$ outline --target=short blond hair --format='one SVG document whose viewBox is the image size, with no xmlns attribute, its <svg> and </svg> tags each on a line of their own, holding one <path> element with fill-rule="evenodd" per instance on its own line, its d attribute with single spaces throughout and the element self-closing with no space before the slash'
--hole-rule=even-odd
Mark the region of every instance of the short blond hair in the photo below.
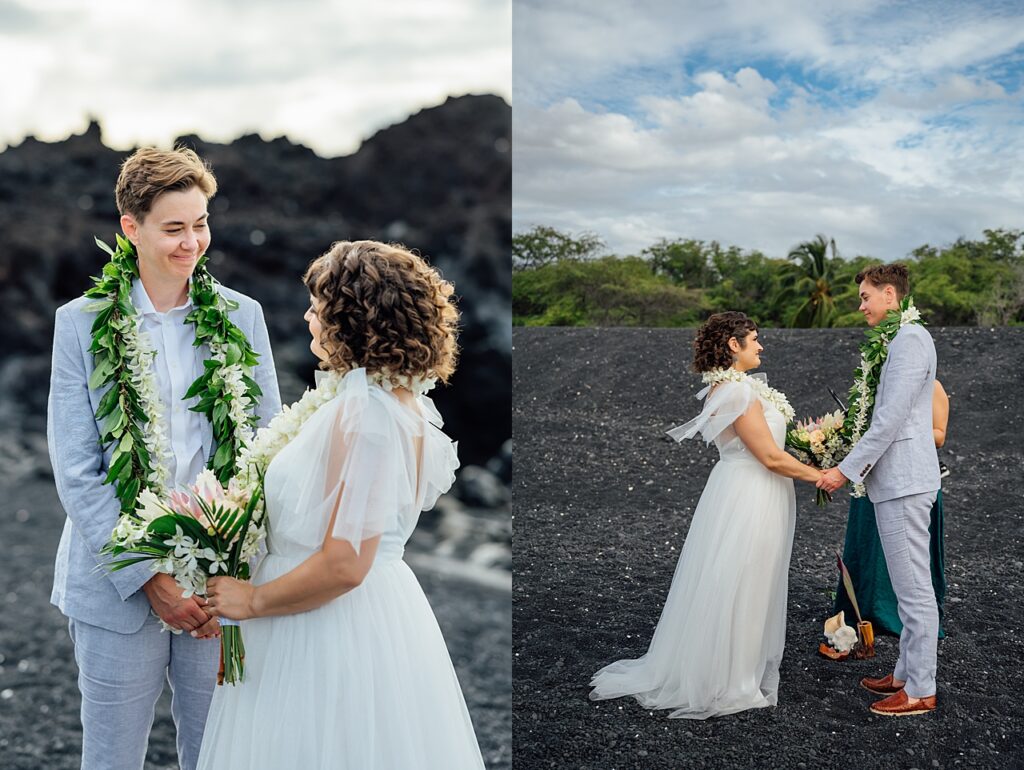
<svg viewBox="0 0 1024 770">
<path fill-rule="evenodd" d="M 115 189 L 116 204 L 121 215 L 131 215 L 141 222 L 150 211 L 156 198 L 162 193 L 172 191 L 186 191 L 197 186 L 209 201 L 217 191 L 217 182 L 208 163 L 200 158 L 193 150 L 183 147 L 178 147 L 169 151 L 152 148 L 141 148 L 128 157 L 122 165 Z"/>
</svg>

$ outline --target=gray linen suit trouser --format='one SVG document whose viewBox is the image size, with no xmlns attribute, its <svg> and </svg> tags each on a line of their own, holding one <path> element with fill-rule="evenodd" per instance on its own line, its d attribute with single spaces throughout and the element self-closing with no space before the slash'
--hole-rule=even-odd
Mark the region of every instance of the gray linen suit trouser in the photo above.
<svg viewBox="0 0 1024 770">
<path fill-rule="evenodd" d="M 929 538 L 930 511 L 937 495 L 935 491 L 892 499 L 874 504 L 877 527 L 898 606 L 898 613 L 903 625 L 900 641 L 900 654 L 894 670 L 895 679 L 906 681 L 905 691 L 908 696 L 918 698 L 931 696 L 936 693 L 938 610 L 931 580 Z"/>
<path fill-rule="evenodd" d="M 122 634 L 72 619 L 68 623 L 79 671 L 79 687 L 82 695 L 81 716 L 83 728 L 82 770 L 143 770 L 157 700 L 163 691 L 165 678 L 172 683 L 172 714 L 177 732 L 177 748 L 181 770 L 192 770 L 196 767 L 219 664 L 220 641 L 195 639 L 189 633 L 175 634 L 162 631 L 157 618 L 150 615 L 140 630 L 132 634 Z"/>
</svg>

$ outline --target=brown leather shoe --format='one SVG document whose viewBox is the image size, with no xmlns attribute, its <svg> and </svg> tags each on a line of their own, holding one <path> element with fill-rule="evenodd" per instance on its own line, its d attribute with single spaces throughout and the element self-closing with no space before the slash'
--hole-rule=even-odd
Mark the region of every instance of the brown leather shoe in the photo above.
<svg viewBox="0 0 1024 770">
<path fill-rule="evenodd" d="M 937 699 L 935 695 L 923 698 L 912 704 L 905 691 L 901 689 L 896 693 L 871 705 L 869 710 L 875 714 L 887 716 L 903 716 L 929 713 L 935 711 L 937 703 Z"/>
<path fill-rule="evenodd" d="M 874 693 L 882 695 L 889 695 L 901 691 L 905 685 L 895 685 L 893 682 L 893 675 L 889 674 L 884 677 L 878 678 L 871 678 L 865 677 L 860 680 L 861 686 Z"/>
</svg>

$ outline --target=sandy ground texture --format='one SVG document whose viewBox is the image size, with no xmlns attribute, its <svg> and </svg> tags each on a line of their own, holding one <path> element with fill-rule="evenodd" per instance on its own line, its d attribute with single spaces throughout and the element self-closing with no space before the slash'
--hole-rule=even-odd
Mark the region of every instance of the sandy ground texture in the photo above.
<svg viewBox="0 0 1024 770">
<path fill-rule="evenodd" d="M 897 639 L 881 637 L 875 660 L 834 663 L 815 654 L 837 577 L 833 549 L 842 547 L 847 506 L 843 497 L 824 510 L 815 509 L 813 487 L 797 484 L 798 521 L 790 573 L 787 639 L 778 706 L 705 721 L 669 720 L 666 712 L 645 711 L 632 698 L 590 702 L 589 677 L 608 662 L 644 653 L 659 615 L 692 514 L 717 452 L 700 442 L 673 443 L 663 432 L 697 414 L 699 378 L 689 371 L 693 330 L 589 329 L 516 329 L 514 337 L 514 477 L 513 713 L 516 770 L 539 768 L 814 768 L 818 767 L 959 768 L 1024 768 L 1021 661 L 1022 497 L 1020 478 L 1024 424 L 1019 406 L 1024 348 L 1024 329 L 934 328 L 940 377 L 952 399 L 949 439 L 940 456 L 953 470 L 944 482 L 947 579 L 946 639 L 939 643 L 939 709 L 934 715 L 897 719 L 874 716 L 867 710 L 873 696 L 856 685 L 860 676 L 887 674 L 896 660 Z M 761 331 L 768 382 L 787 393 L 800 417 L 834 409 L 827 387 L 846 393 L 856 364 L 862 330 L 768 330 Z"/>
<path fill-rule="evenodd" d="M 53 557 L 64 520 L 51 480 L 37 479 L 6 488 L 0 502 L 0 769 L 12 770 L 71 770 L 79 767 L 81 736 L 76 668 L 64 618 L 49 602 Z M 415 553 L 409 559 L 434 608 L 460 679 L 488 769 L 511 769 L 511 723 L 510 706 L 511 668 L 509 652 L 511 628 L 508 593 L 499 580 L 475 580 L 473 570 L 436 568 L 445 560 L 416 559 Z M 166 689 L 157 707 L 145 770 L 177 768 L 169 695 Z"/>
</svg>

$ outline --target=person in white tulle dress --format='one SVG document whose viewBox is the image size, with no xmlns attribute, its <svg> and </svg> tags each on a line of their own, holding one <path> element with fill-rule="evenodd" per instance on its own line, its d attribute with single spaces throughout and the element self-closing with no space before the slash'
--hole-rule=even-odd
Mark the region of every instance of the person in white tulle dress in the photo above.
<svg viewBox="0 0 1024 770">
<path fill-rule="evenodd" d="M 205 770 L 246 769 L 455 770 L 484 767 L 471 720 L 442 635 L 422 589 L 401 556 L 421 510 L 429 508 L 452 483 L 458 462 L 454 445 L 440 429 L 442 419 L 424 393 L 433 379 L 447 380 L 455 365 L 457 312 L 451 301 L 452 287 L 419 257 L 400 247 L 365 241 L 338 243 L 312 263 L 304 278 L 312 300 L 307 315 L 314 353 L 323 361 L 316 391 L 267 428 L 292 436 L 270 462 L 265 479 L 268 528 L 267 552 L 250 583 L 228 578 L 210 579 L 206 608 L 219 617 L 240 620 L 246 650 L 244 682 L 216 689 L 198 765 Z"/>
<path fill-rule="evenodd" d="M 694 367 L 708 385 L 697 397 L 706 399 L 699 417 L 668 432 L 678 441 L 701 434 L 707 442 L 714 441 L 720 453 L 695 510 L 665 604 L 647 653 L 637 659 L 620 660 L 599 670 L 591 681 L 593 700 L 633 696 L 647 709 L 672 709 L 670 717 L 700 719 L 778 704 L 779 668 L 784 650 L 788 572 L 795 526 L 795 499 L 792 478 L 815 483 L 822 474 L 784 452 L 785 427 L 794 414 L 784 395 L 768 386 L 764 376 L 745 373 L 761 365 L 757 326 L 741 312 L 728 312 L 712 315 L 696 334 Z"/>
</svg>

